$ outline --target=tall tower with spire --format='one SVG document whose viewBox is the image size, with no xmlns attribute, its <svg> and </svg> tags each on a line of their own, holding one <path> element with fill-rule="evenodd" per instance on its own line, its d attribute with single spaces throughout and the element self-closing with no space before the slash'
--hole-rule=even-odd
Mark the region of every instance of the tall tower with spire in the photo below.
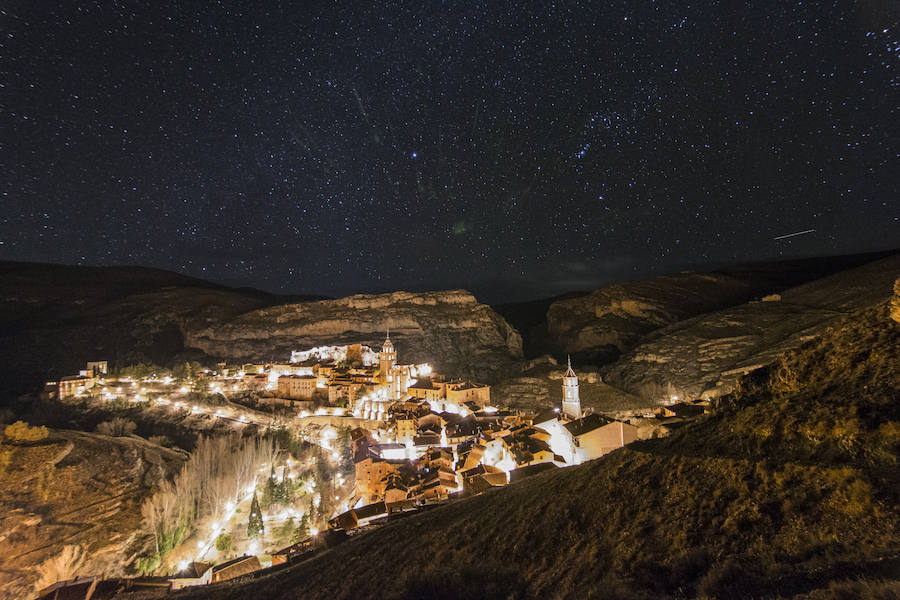
<svg viewBox="0 0 900 600">
<path fill-rule="evenodd" d="M 568 361 L 568 368 L 563 377 L 562 390 L 563 394 L 562 405 L 562 413 L 572 419 L 578 419 L 582 417 L 582 413 L 580 401 L 578 379 L 571 365 L 571 359 L 569 356 Z"/>
<path fill-rule="evenodd" d="M 381 380 L 388 390 L 388 396 L 393 399 L 394 393 L 394 366 L 396 363 L 396 351 L 390 338 L 388 329 L 387 335 L 380 354 L 380 372 Z"/>
</svg>

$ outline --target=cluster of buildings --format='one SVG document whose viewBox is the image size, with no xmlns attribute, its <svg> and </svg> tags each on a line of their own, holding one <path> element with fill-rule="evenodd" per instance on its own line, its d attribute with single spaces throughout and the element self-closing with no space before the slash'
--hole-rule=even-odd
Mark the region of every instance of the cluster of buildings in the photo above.
<svg viewBox="0 0 900 600">
<path fill-rule="evenodd" d="M 333 529 L 350 529 L 449 498 L 460 493 L 476 493 L 546 469 L 575 465 L 601 456 L 636 440 L 638 429 L 634 425 L 595 414 L 584 414 L 581 408 L 577 376 L 570 365 L 563 378 L 563 399 L 560 407 L 529 414 L 500 410 L 490 405 L 489 389 L 484 397 L 477 387 L 430 379 L 407 388 L 407 397 L 386 407 L 386 427 L 377 433 L 358 428 L 351 433 L 356 481 L 354 507 L 330 520 Z"/>
<path fill-rule="evenodd" d="M 265 365 L 245 364 L 238 373 L 246 387 L 266 392 L 259 400 L 264 404 L 293 408 L 301 411 L 323 406 L 346 408 L 356 416 L 368 419 L 384 419 L 386 406 L 405 397 L 411 388 L 420 384 L 420 378 L 431 376 L 431 367 L 427 364 L 398 364 L 395 346 L 388 335 L 380 352 L 376 353 L 366 346 L 358 344 L 339 347 L 329 347 L 320 351 L 293 352 L 291 362 Z M 463 385 L 490 390 L 485 386 L 452 382 L 457 388 Z"/>
<path fill-rule="evenodd" d="M 330 519 L 329 530 L 272 554 L 272 563 L 291 562 L 346 539 L 348 530 L 421 511 L 455 497 L 505 485 L 544 470 L 575 465 L 603 456 L 638 439 L 638 429 L 633 424 L 582 411 L 577 376 L 570 363 L 562 378 L 562 400 L 560 406 L 530 413 L 501 410 L 491 404 L 491 389 L 487 385 L 446 378 L 432 372 L 429 364 L 400 364 L 389 333 L 379 352 L 358 344 L 292 353 L 291 363 L 219 365 L 217 370 L 194 374 L 199 379 L 211 379 L 210 390 L 258 390 L 260 400 L 300 411 L 326 406 L 341 407 L 339 414 L 368 422 L 350 432 L 356 482 L 348 510 Z M 244 556 L 216 566 L 192 562 L 174 576 L 119 580 L 118 585 L 134 590 L 162 587 L 173 590 L 246 575 L 262 568 L 256 556 Z M 94 393 L 108 385 L 106 361 L 89 362 L 80 373 L 53 383 L 60 397 Z M 674 425 L 703 409 L 680 402 L 641 414 L 641 418 Z M 64 591 L 87 586 L 88 598 L 99 582 L 91 579 L 60 583 L 41 592 L 43 598 L 58 598 Z M 163 380 L 164 385 L 174 385 L 171 376 Z"/>
<path fill-rule="evenodd" d="M 484 407 L 490 403 L 490 386 L 459 380 L 451 380 L 433 373 L 429 364 L 402 364 L 398 362 L 396 349 L 388 334 L 379 353 L 375 353 L 370 348 L 357 344 L 338 348 L 327 355 L 293 352 L 292 358 L 303 359 L 289 363 L 267 365 L 263 374 L 263 366 L 244 365 L 244 379 L 248 382 L 265 380 L 265 387 L 270 393 L 260 401 L 306 410 L 325 405 L 344 408 L 353 416 L 368 420 L 385 421 L 390 417 L 390 408 L 396 403 L 411 399 L 425 400 L 441 412 L 464 413 L 471 410 L 465 406 Z"/>
<path fill-rule="evenodd" d="M 84 393 L 93 388 L 99 381 L 102 376 L 107 374 L 108 370 L 108 365 L 107 361 L 91 361 L 86 363 L 85 369 L 80 370 L 78 375 L 66 376 L 57 381 L 51 381 L 46 384 L 45 390 L 52 395 L 62 398 L 76 396 Z"/>
<path fill-rule="evenodd" d="M 102 579 L 95 576 L 81 577 L 56 583 L 39 591 L 35 600 L 90 600 L 95 597 L 108 597 L 120 593 L 129 593 L 171 591 L 182 589 L 186 587 L 222 582 L 248 575 L 263 568 L 256 556 L 244 555 L 216 565 L 208 563 L 192 562 L 183 566 L 177 574 L 165 576 L 147 576 L 119 579 Z"/>
</svg>

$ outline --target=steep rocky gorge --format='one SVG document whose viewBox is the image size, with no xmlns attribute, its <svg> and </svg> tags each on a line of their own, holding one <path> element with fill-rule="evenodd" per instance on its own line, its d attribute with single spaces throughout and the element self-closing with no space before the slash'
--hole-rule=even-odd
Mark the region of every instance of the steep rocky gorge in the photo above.
<svg viewBox="0 0 900 600">
<path fill-rule="evenodd" d="M 358 343 L 379 347 L 389 329 L 401 362 L 430 362 L 439 370 L 450 375 L 490 380 L 502 373 L 515 368 L 522 357 L 522 341 L 518 332 L 490 307 L 479 303 L 466 290 L 416 293 L 402 292 L 378 295 L 356 295 L 341 299 L 274 306 L 248 312 L 222 323 L 187 332 L 186 344 L 209 355 L 236 360 L 260 360 L 287 357 L 291 350 L 331 344 Z"/>
<path fill-rule="evenodd" d="M 393 598 L 620 598 L 629 599 L 698 598 L 895 598 L 898 587 L 900 528 L 897 480 L 900 327 L 889 319 L 884 299 L 878 306 L 845 316 L 818 339 L 778 357 L 773 368 L 748 375 L 732 397 L 665 438 L 636 443 L 579 466 L 545 472 L 360 533 L 343 544 L 249 578 L 179 592 L 177 599 L 228 599 L 250 597 L 278 599 Z M 401 548 L 410 556 L 428 557 L 427 561 L 397 560 L 389 548 Z M 781 372 L 806 375 L 784 387 Z M 163 598 L 149 591 L 140 596 L 123 593 L 116 598 Z"/>
</svg>

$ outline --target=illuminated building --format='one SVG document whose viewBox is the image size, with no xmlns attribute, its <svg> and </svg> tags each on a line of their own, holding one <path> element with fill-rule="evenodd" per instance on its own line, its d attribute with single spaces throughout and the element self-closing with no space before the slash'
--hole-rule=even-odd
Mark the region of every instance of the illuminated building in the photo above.
<svg viewBox="0 0 900 600">
<path fill-rule="evenodd" d="M 580 419 L 582 415 L 579 393 L 579 386 L 577 377 L 571 366 L 571 360 L 569 357 L 568 364 L 568 368 L 563 377 L 562 390 L 563 394 L 562 405 L 562 411 L 564 415 L 572 419 Z"/>
</svg>

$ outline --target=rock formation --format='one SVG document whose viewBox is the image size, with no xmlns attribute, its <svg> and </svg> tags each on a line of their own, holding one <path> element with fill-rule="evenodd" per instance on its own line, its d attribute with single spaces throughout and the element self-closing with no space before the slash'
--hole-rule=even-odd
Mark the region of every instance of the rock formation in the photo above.
<svg viewBox="0 0 900 600">
<path fill-rule="evenodd" d="M 526 345 L 530 352 L 572 353 L 581 359 L 599 363 L 609 362 L 630 349 L 645 335 L 675 322 L 758 299 L 770 302 L 779 302 L 783 290 L 890 256 L 890 252 L 875 253 L 774 262 L 764 262 L 725 268 L 707 273 L 685 272 L 606 286 L 590 293 L 562 298 L 551 303 L 546 313 L 545 334 L 540 327 L 520 329 L 528 339 Z M 503 315 L 518 315 L 529 303 L 502 308 Z M 547 347 L 541 347 L 541 337 L 548 336 Z"/>
<path fill-rule="evenodd" d="M 359 343 L 379 348 L 388 329 L 397 349 L 400 362 L 428 362 L 447 375 L 490 379 L 496 374 L 507 370 L 522 358 L 522 344 L 520 334 L 489 306 L 479 303 L 465 290 L 417 293 L 401 292 L 379 295 L 357 295 L 339 299 L 277 306 L 252 311 L 218 324 L 189 332 L 185 343 L 210 355 L 237 361 L 262 360 L 287 357 L 292 350 L 328 344 Z"/>
<path fill-rule="evenodd" d="M 3 576 L 0 580 L 0 598 L 27 598 L 33 596 L 34 588 L 77 575 L 121 576 L 134 548 L 142 523 L 140 506 L 155 484 L 181 466 L 186 454 L 164 448 L 137 437 L 114 438 L 82 432 L 54 430 L 45 441 L 17 446 L 5 441 L 6 449 L 12 449 L 12 460 L 0 477 L 0 543 L 3 547 Z"/>
<path fill-rule="evenodd" d="M 679 320 L 746 300 L 750 287 L 747 283 L 726 275 L 716 274 L 681 273 L 644 280 L 611 285 L 597 290 L 586 296 L 554 302 L 547 312 L 548 333 L 562 351 L 569 353 L 581 353 L 606 349 L 620 352 L 628 350 L 642 335 Z"/>
<path fill-rule="evenodd" d="M 305 298 L 276 296 L 253 290 L 229 288 L 159 270 L 136 268 L 96 268 L 0 262 L 0 360 L 11 373 L 0 395 L 9 397 L 37 389 L 43 381 L 78 372 L 86 360 L 109 360 L 114 367 L 146 361 L 164 365 L 183 360 L 287 360 L 292 350 L 357 341 L 379 349 L 388 327 L 404 362 L 431 362 L 451 376 L 486 378 L 505 371 L 523 356 L 520 334 L 487 305 L 480 304 L 466 291 L 358 295 L 336 300 L 310 302 Z"/>
<path fill-rule="evenodd" d="M 612 385 L 639 394 L 645 389 L 673 384 L 678 393 L 685 396 L 716 396 L 729 391 L 737 377 L 772 362 L 780 353 L 821 335 L 831 324 L 851 313 L 888 300 L 900 267 L 900 256 L 894 256 L 783 291 L 780 301 L 755 301 L 678 322 L 649 334 L 632 350 L 603 370 L 604 379 Z"/>
</svg>

